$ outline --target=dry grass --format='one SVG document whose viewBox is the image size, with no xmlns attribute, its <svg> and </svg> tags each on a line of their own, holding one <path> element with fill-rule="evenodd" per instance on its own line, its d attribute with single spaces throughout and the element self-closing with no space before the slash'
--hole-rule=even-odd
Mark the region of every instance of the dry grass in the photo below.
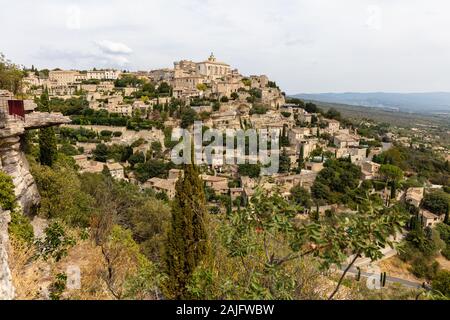
<svg viewBox="0 0 450 320">
<path fill-rule="evenodd" d="M 81 275 L 81 289 L 67 289 L 62 296 L 63 299 L 75 299 L 86 300 L 109 299 L 113 298 L 107 289 L 104 281 L 102 277 L 106 269 L 105 263 L 99 247 L 94 245 L 90 240 L 81 240 L 77 239 L 77 244 L 68 250 L 68 255 L 58 262 L 41 260 L 43 259 L 33 259 L 36 253 L 34 247 L 17 240 L 10 239 L 9 262 L 14 284 L 16 291 L 16 299 L 21 300 L 44 299 L 48 299 L 48 287 L 55 279 L 55 275 L 59 273 L 66 273 L 69 266 L 76 266 L 80 269 Z"/>
<path fill-rule="evenodd" d="M 81 281 L 81 289 L 67 290 L 64 298 L 82 300 L 101 300 L 105 299 L 109 300 L 114 298 L 108 291 L 102 276 L 106 270 L 106 265 L 99 246 L 97 246 L 91 241 L 86 240 L 78 243 L 76 246 L 71 249 L 67 257 L 61 260 L 59 267 L 61 271 L 65 271 L 70 266 L 76 266 L 80 269 Z"/>
<path fill-rule="evenodd" d="M 409 270 L 410 268 L 410 264 L 404 262 L 397 256 L 393 256 L 393 257 L 386 259 L 382 261 L 378 262 L 378 266 L 380 267 L 381 271 L 386 272 L 388 276 L 401 278 L 407 280 L 418 282 L 422 282 L 426 280 L 418 278 L 412 274 Z"/>
<path fill-rule="evenodd" d="M 444 256 L 440 255 L 436 258 L 436 260 L 439 264 L 441 268 L 445 270 L 450 271 L 450 260 L 447 260 Z"/>
<path fill-rule="evenodd" d="M 37 299 L 41 298 L 43 290 L 48 282 L 51 281 L 50 266 L 43 261 L 34 259 L 35 252 L 34 247 L 15 239 L 11 238 L 10 240 L 9 253 L 9 263 L 16 292 L 16 299 L 21 300 Z"/>
</svg>

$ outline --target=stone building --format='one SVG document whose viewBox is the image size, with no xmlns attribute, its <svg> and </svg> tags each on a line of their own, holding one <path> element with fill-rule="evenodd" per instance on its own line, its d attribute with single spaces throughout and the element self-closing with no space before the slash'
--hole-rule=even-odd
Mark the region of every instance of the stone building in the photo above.
<svg viewBox="0 0 450 320">
<path fill-rule="evenodd" d="M 334 138 L 333 143 L 339 148 L 355 147 L 359 146 L 359 139 L 360 138 L 355 135 L 347 134 L 341 134 L 334 136 Z"/>
<path fill-rule="evenodd" d="M 175 197 L 176 191 L 176 185 L 177 179 L 163 179 L 155 177 L 146 181 L 142 186 L 143 189 L 151 189 L 156 192 L 158 193 L 163 192 L 167 195 L 169 199 L 173 199 Z"/>
<path fill-rule="evenodd" d="M 77 77 L 81 74 L 77 71 L 71 70 L 54 70 L 49 72 L 49 81 L 57 85 L 68 85 L 77 82 Z"/>
<path fill-rule="evenodd" d="M 419 214 L 421 218 L 422 224 L 425 227 L 433 227 L 437 224 L 442 223 L 444 220 L 445 215 L 441 215 L 439 216 L 427 210 L 423 209 L 421 209 Z"/>
<path fill-rule="evenodd" d="M 228 179 L 225 177 L 215 176 L 205 175 L 201 175 L 201 178 L 207 187 L 209 187 L 215 191 L 216 193 L 225 194 L 227 193 L 229 189 L 228 184 Z"/>
<path fill-rule="evenodd" d="M 405 201 L 410 204 L 416 206 L 414 207 L 419 207 L 423 198 L 424 198 L 424 188 L 422 187 L 415 187 L 411 188 L 408 188 L 405 195 Z"/>
<path fill-rule="evenodd" d="M 378 173 L 381 166 L 380 164 L 370 161 L 366 161 L 361 164 L 362 179 L 365 180 L 369 180 L 374 179 L 378 177 Z"/>
<path fill-rule="evenodd" d="M 212 53 L 207 60 L 202 62 L 196 63 L 196 67 L 198 74 L 205 77 L 209 81 L 218 79 L 228 75 L 231 71 L 230 65 L 216 60 L 215 56 Z"/>
</svg>

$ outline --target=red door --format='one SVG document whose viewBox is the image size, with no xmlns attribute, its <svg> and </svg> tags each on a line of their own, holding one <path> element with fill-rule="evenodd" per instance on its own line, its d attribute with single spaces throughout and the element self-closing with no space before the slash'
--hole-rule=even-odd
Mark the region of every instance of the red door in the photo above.
<svg viewBox="0 0 450 320">
<path fill-rule="evenodd" d="M 24 103 L 23 100 L 8 100 L 9 114 L 11 115 L 15 115 L 19 116 L 23 118 L 25 117 Z"/>
</svg>

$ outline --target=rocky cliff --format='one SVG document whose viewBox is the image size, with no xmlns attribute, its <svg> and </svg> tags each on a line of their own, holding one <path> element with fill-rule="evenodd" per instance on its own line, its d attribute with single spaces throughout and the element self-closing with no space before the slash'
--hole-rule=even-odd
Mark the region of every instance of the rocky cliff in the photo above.
<svg viewBox="0 0 450 320">
<path fill-rule="evenodd" d="M 70 122 L 70 119 L 58 113 L 33 112 L 26 115 L 25 119 L 9 116 L 0 117 L 0 169 L 12 177 L 18 202 L 22 208 L 25 214 L 30 213 L 33 207 L 38 205 L 40 199 L 38 191 L 33 178 L 29 170 L 29 166 L 24 154 L 20 148 L 20 140 L 26 129 L 35 129 L 50 126 L 58 125 Z"/>
<path fill-rule="evenodd" d="M 10 215 L 9 211 L 4 211 L 0 206 L 0 300 L 10 300 L 14 298 L 14 286 L 13 286 L 11 273 L 8 264 L 8 247 L 9 243 L 8 230 L 8 224 L 10 221 Z"/>
<path fill-rule="evenodd" d="M 32 112 L 23 118 L 8 115 L 4 110 L 0 110 L 0 169 L 12 177 L 15 188 L 15 193 L 19 204 L 25 214 L 29 214 L 34 206 L 39 204 L 40 198 L 36 184 L 29 170 L 29 166 L 24 153 L 21 150 L 21 138 L 27 129 L 35 129 L 50 126 L 58 125 L 71 122 L 69 118 L 57 113 Z M 10 215 L 9 211 L 5 211 L 0 208 L 0 300 L 14 299 L 14 288 L 8 262 L 8 248 L 9 242 L 8 229 L 8 225 L 10 221 Z"/>
</svg>

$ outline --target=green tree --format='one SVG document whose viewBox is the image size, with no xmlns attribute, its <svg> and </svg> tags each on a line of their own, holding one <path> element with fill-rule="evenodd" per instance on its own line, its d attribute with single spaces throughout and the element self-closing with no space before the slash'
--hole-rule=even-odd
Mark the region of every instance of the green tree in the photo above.
<svg viewBox="0 0 450 320">
<path fill-rule="evenodd" d="M 150 148 L 152 155 L 152 157 L 159 157 L 161 155 L 162 149 L 162 144 L 158 141 L 154 141 L 152 142 L 151 143 L 151 148 Z"/>
<path fill-rule="evenodd" d="M 38 250 L 40 256 L 42 256 L 44 260 L 46 260 L 51 257 L 57 262 L 61 260 L 63 257 L 67 256 L 69 248 L 75 245 L 75 240 L 67 234 L 63 226 L 57 222 L 53 222 L 52 224 L 48 226 L 45 230 L 45 238 L 36 240 L 36 246 Z"/>
<path fill-rule="evenodd" d="M 194 122 L 197 118 L 197 114 L 194 109 L 190 108 L 186 108 L 188 109 L 184 109 L 181 114 L 181 121 L 180 126 L 183 128 L 187 128 L 194 123 Z"/>
<path fill-rule="evenodd" d="M 10 61 L 6 59 L 4 55 L 0 52 L 0 89 L 4 89 L 13 92 L 15 95 L 21 91 L 23 82 L 24 72 L 17 66 Z"/>
<path fill-rule="evenodd" d="M 307 102 L 304 109 L 309 113 L 318 113 L 319 111 L 319 109 L 316 104 L 309 102 Z"/>
<path fill-rule="evenodd" d="M 311 200 L 311 196 L 307 189 L 306 189 L 299 184 L 293 187 L 292 187 L 290 191 L 291 195 L 291 199 L 296 203 L 306 208 L 310 208 L 312 204 Z"/>
<path fill-rule="evenodd" d="M 94 160 L 102 162 L 106 162 L 108 158 L 108 148 L 105 144 L 101 143 L 99 144 L 97 144 L 95 149 L 93 150 L 93 154 Z"/>
<path fill-rule="evenodd" d="M 140 163 L 144 163 L 145 161 L 145 156 L 143 152 L 137 152 L 135 153 L 129 157 L 128 161 L 130 164 L 133 169 L 134 167 L 134 166 Z"/>
<path fill-rule="evenodd" d="M 331 108 L 326 112 L 325 116 L 326 118 L 340 120 L 341 118 L 341 114 L 336 109 L 332 108 Z"/>
<path fill-rule="evenodd" d="M 436 191 L 428 193 L 424 196 L 423 203 L 423 207 L 436 214 L 439 215 L 445 214 L 448 215 L 450 204 L 450 195 L 442 191 Z"/>
<path fill-rule="evenodd" d="M 194 271 L 207 254 L 208 250 L 208 242 L 206 229 L 205 225 L 206 221 L 205 197 L 201 180 L 197 169 L 192 163 L 184 166 L 184 178 L 177 181 L 176 188 L 176 194 L 175 199 L 172 204 L 172 214 L 171 225 L 168 232 L 168 236 L 166 252 L 166 260 L 168 277 L 167 286 L 167 290 L 170 297 L 177 299 L 184 299 L 188 298 L 186 286 Z"/>
<path fill-rule="evenodd" d="M 283 149 L 283 150 L 279 157 L 279 172 L 282 173 L 286 173 L 290 171 L 290 167 L 291 163 L 289 156 L 287 154 L 286 149 Z"/>
<path fill-rule="evenodd" d="M 56 159 L 57 155 L 57 147 L 55 133 L 53 127 L 47 127 L 39 129 L 39 160 L 42 165 L 51 166 Z M 39 103 L 39 110 L 45 112 L 50 112 L 48 93 L 46 89 L 42 95 L 41 95 Z"/>
<path fill-rule="evenodd" d="M 151 159 L 144 163 L 138 163 L 135 168 L 136 178 L 141 182 L 145 182 L 150 178 L 157 177 L 161 177 L 166 174 L 168 170 L 170 170 L 172 163 L 165 164 L 164 161 L 156 159 Z"/>
<path fill-rule="evenodd" d="M 171 87 L 168 83 L 164 82 L 163 82 L 158 86 L 157 93 L 163 95 L 170 95 L 172 89 Z"/>
<path fill-rule="evenodd" d="M 37 165 L 32 165 L 32 173 L 36 181 L 41 199 L 39 210 L 39 214 L 47 218 L 59 218 L 63 220 L 67 223 L 74 226 L 87 227 L 94 211 L 92 206 L 94 201 L 91 196 L 85 193 L 78 176 L 74 169 L 67 165 L 61 166 L 58 161 L 54 167 L 41 166 Z"/>
<path fill-rule="evenodd" d="M 300 208 L 287 202 L 277 191 L 270 195 L 258 188 L 248 206 L 227 216 L 221 227 L 220 232 L 223 244 L 227 249 L 229 254 L 228 258 L 240 261 L 242 266 L 234 277 L 239 277 L 237 281 L 231 285 L 242 290 L 240 298 L 255 299 L 294 299 L 301 289 L 301 283 L 289 270 L 303 261 L 309 256 L 316 256 L 322 268 L 329 268 L 332 264 L 347 265 L 348 256 L 352 257 L 352 261 L 345 271 L 334 291 L 329 297 L 331 300 L 339 289 L 345 275 L 358 257 L 364 256 L 374 261 L 382 257 L 382 249 L 386 246 L 393 246 L 388 237 L 399 231 L 406 221 L 405 216 L 394 209 L 384 209 L 380 207 L 372 206 L 368 200 L 367 207 L 371 208 L 366 211 L 361 211 L 356 214 L 343 214 L 330 219 L 319 217 L 319 221 L 311 221 L 306 224 L 296 223 L 295 218 Z"/>
<path fill-rule="evenodd" d="M 301 173 L 301 171 L 304 167 L 305 162 L 304 155 L 304 144 L 301 144 L 300 149 L 298 161 L 298 173 Z"/>
<path fill-rule="evenodd" d="M 247 176 L 251 178 L 256 178 L 260 176 L 261 168 L 259 164 L 249 164 L 245 163 L 247 164 L 239 164 L 238 167 L 238 171 L 241 176 Z"/>
<path fill-rule="evenodd" d="M 15 203 L 16 199 L 14 189 L 14 185 L 11 177 L 1 171 L 0 172 L 0 207 L 5 210 L 13 210 L 15 207 Z"/>
<path fill-rule="evenodd" d="M 338 201 L 345 203 L 350 200 L 351 191 L 358 189 L 361 172 L 359 167 L 351 163 L 346 159 L 328 159 L 324 165 L 324 169 L 320 171 L 311 189 L 313 198 L 320 200 L 325 200 L 329 203 L 334 203 Z"/>
<path fill-rule="evenodd" d="M 433 290 L 437 290 L 438 291 L 449 299 L 450 299 L 450 271 L 444 270 L 440 270 L 435 277 L 432 282 L 432 286 Z"/>
<path fill-rule="evenodd" d="M 142 205 L 133 205 L 128 211 L 130 217 L 129 219 L 133 233 L 133 237 L 140 245 L 142 253 L 147 257 L 153 261 L 160 261 L 163 251 L 163 244 L 166 240 L 167 232 L 167 228 L 170 218 L 170 207 L 162 201 L 161 201 L 151 197 L 143 201 Z"/>
<path fill-rule="evenodd" d="M 288 147 L 290 145 L 289 140 L 289 138 L 287 132 L 287 127 L 288 126 L 284 125 L 282 131 L 280 139 L 280 145 L 283 147 Z"/>
<path fill-rule="evenodd" d="M 382 177 L 388 182 L 401 180 L 403 177 L 403 173 L 402 169 L 394 165 L 388 164 L 382 164 L 380 168 L 379 172 Z"/>
</svg>

